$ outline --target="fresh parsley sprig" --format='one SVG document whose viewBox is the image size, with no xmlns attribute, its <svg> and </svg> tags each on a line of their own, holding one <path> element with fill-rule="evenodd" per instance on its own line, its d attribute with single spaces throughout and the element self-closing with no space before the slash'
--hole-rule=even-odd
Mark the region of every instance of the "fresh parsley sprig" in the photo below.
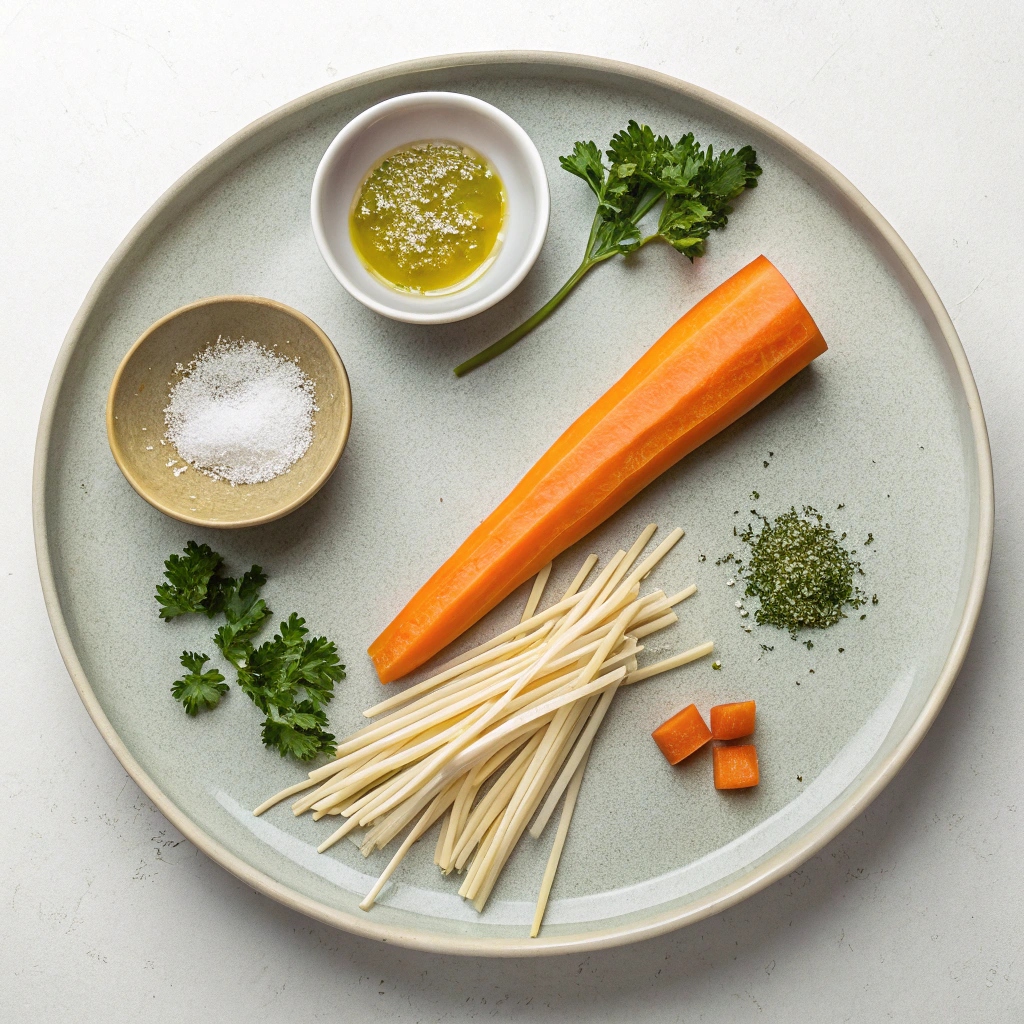
<svg viewBox="0 0 1024 1024">
<path fill-rule="evenodd" d="M 265 716 L 261 734 L 265 745 L 305 762 L 320 753 L 334 753 L 335 737 L 327 731 L 328 722 L 324 707 L 333 697 L 334 683 L 346 677 L 334 643 L 323 637 L 309 638 L 304 619 L 294 613 L 281 625 L 279 633 L 259 647 L 254 646 L 255 637 L 272 612 L 259 593 L 268 578 L 259 565 L 254 565 L 238 579 L 220 575 L 224 560 L 207 546 L 189 542 L 183 555 L 171 555 L 165 563 L 165 583 L 156 587 L 161 619 L 169 620 L 184 614 L 201 612 L 211 617 L 222 612 L 226 620 L 213 637 L 215 645 L 236 670 L 238 684 Z M 203 670 L 210 656 L 186 651 L 179 658 L 187 674 L 172 684 L 172 695 L 182 703 L 187 714 L 194 717 L 201 708 L 213 709 L 229 689 L 218 669 Z"/>
<path fill-rule="evenodd" d="M 203 670 L 204 665 L 210 660 L 208 655 L 185 651 L 180 657 L 181 663 L 187 674 L 172 684 L 172 695 L 182 703 L 188 716 L 195 716 L 201 708 L 212 709 L 218 705 L 222 696 L 228 692 L 229 686 L 225 683 L 223 674 L 217 669 Z"/>
<path fill-rule="evenodd" d="M 159 614 L 162 619 L 170 620 L 183 614 L 202 612 L 211 617 L 216 613 L 221 579 L 217 575 L 222 565 L 222 557 L 207 546 L 189 540 L 182 555 L 173 554 L 164 562 L 166 583 L 158 585 L 156 589 L 156 598 L 160 608 Z"/>
<path fill-rule="evenodd" d="M 226 624 L 220 627 L 214 638 L 214 642 L 225 658 L 237 668 L 244 664 L 252 648 L 252 641 L 271 612 L 265 601 L 259 596 L 260 588 L 266 583 L 267 577 L 260 566 L 255 565 L 238 580 L 227 578 L 222 583 L 220 604 L 227 620 Z"/>
<path fill-rule="evenodd" d="M 692 260 L 705 253 L 705 243 L 711 231 L 726 227 L 732 201 L 746 189 L 755 187 L 761 171 L 754 150 L 748 146 L 715 154 L 710 144 L 705 151 L 690 132 L 674 144 L 668 136 L 656 136 L 650 128 L 633 120 L 613 137 L 606 152 L 607 163 L 594 142 L 576 142 L 572 153 L 559 159 L 562 168 L 585 181 L 597 198 L 597 208 L 581 264 L 557 293 L 530 318 L 501 339 L 455 368 L 455 375 L 462 376 L 508 350 L 545 319 L 592 268 L 616 255 L 626 255 L 659 238 Z M 644 236 L 640 222 L 662 201 L 656 231 Z"/>
<path fill-rule="evenodd" d="M 238 669 L 238 681 L 243 690 L 266 717 L 262 732 L 264 745 L 301 760 L 308 760 L 320 753 L 333 754 L 335 737 L 326 731 L 327 721 L 323 708 L 333 697 L 333 684 L 346 676 L 344 668 L 339 661 L 336 646 L 324 637 L 307 638 L 309 633 L 302 618 L 293 613 L 273 638 L 251 651 L 246 664 Z"/>
</svg>

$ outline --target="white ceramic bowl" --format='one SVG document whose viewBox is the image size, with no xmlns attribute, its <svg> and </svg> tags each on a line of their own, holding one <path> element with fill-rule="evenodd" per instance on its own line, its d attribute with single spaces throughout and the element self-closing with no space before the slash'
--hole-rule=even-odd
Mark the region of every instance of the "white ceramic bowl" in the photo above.
<svg viewBox="0 0 1024 1024">
<path fill-rule="evenodd" d="M 549 215 L 549 196 L 547 178 L 536 146 L 517 122 L 497 108 L 472 96 L 445 92 L 419 92 L 392 98 L 365 110 L 346 125 L 329 146 L 316 170 L 311 197 L 311 219 L 316 242 L 331 271 L 351 294 L 376 312 L 404 322 L 434 324 L 464 319 L 485 310 L 512 292 L 523 280 L 538 256 L 547 230 Z M 357 192 L 367 174 L 382 157 L 399 147 L 422 140 L 445 140 L 463 144 L 481 154 L 495 168 L 505 187 L 507 203 L 503 241 L 491 265 L 463 288 L 435 296 L 394 290 L 374 276 L 365 266 L 350 241 L 349 216 Z"/>
</svg>

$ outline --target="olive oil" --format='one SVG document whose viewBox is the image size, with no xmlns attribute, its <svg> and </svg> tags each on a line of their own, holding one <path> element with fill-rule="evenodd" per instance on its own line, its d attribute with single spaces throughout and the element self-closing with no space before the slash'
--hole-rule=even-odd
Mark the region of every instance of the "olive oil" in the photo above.
<svg viewBox="0 0 1024 1024">
<path fill-rule="evenodd" d="M 496 255 L 502 240 L 507 202 L 504 187 L 497 173 L 481 156 L 464 146 L 442 141 L 420 141 L 389 154 L 367 175 L 356 197 L 350 216 L 350 232 L 356 251 L 372 274 L 398 290 L 436 295 L 464 287 L 483 272 Z"/>
</svg>

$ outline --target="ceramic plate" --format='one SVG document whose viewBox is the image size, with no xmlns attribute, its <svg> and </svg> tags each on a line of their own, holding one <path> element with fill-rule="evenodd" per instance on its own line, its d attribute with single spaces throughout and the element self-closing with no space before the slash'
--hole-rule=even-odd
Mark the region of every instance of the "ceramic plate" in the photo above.
<svg viewBox="0 0 1024 1024">
<path fill-rule="evenodd" d="M 612 945 L 666 931 L 724 908 L 795 868 L 863 810 L 908 757 L 936 715 L 962 662 L 978 612 L 989 560 L 993 513 L 990 456 L 976 387 L 949 318 L 912 255 L 881 217 L 837 171 L 769 123 L 706 91 L 651 72 L 589 58 L 530 53 L 458 56 L 397 66 L 330 86 L 266 116 L 209 155 L 162 198 L 111 258 L 74 322 L 53 374 L 38 438 L 34 505 L 40 570 L 53 627 L 69 671 L 98 728 L 133 778 L 183 834 L 246 883 L 320 920 L 374 938 L 434 950 L 488 955 L 547 953 Z M 314 848 L 335 825 L 293 816 L 285 804 L 256 820 L 250 809 L 304 773 L 259 744 L 257 711 L 235 689 L 216 711 L 190 720 L 168 693 L 181 649 L 212 650 L 208 620 L 160 622 L 152 595 L 165 557 L 192 538 L 215 545 L 235 571 L 257 560 L 271 575 L 264 594 L 278 617 L 296 610 L 338 642 L 349 671 L 329 712 L 339 736 L 363 722 L 359 713 L 382 695 L 364 648 L 558 435 L 691 305 L 761 252 L 781 268 L 830 343 L 829 352 L 742 420 L 681 462 L 556 564 L 554 584 L 567 583 L 588 551 L 607 557 L 652 521 L 688 531 L 657 574 L 666 591 L 699 584 L 676 625 L 653 638 L 644 657 L 653 660 L 713 637 L 722 670 L 705 661 L 624 691 L 600 734 L 584 784 L 540 940 L 526 938 L 551 838 L 524 839 L 480 916 L 432 866 L 433 837 L 419 843 L 369 915 L 356 908 L 391 852 L 364 859 L 347 840 L 320 856 Z M 104 435 L 105 395 L 120 359 L 143 330 L 168 311 L 211 294 L 262 294 L 302 310 L 330 335 L 350 372 L 354 413 L 350 441 L 336 473 L 312 501 L 282 521 L 241 532 L 202 531 L 171 520 L 142 502 L 117 470 Z M 524 126 L 542 153 L 551 185 L 551 228 L 541 256 L 525 283 L 503 303 L 469 321 L 434 328 L 379 318 L 345 293 L 320 258 L 309 223 L 309 192 L 317 162 L 339 129 L 365 107 L 405 91 L 464 91 L 498 106 Z M 764 175 L 696 264 L 659 245 L 598 268 L 545 324 L 505 357 L 458 381 L 451 368 L 535 310 L 577 265 L 593 211 L 590 192 L 557 164 L 578 138 L 604 143 L 632 117 L 675 137 L 689 130 L 716 146 L 755 145 Z M 732 527 L 806 503 L 820 509 L 859 551 L 865 589 L 879 599 L 806 645 L 770 628 L 744 632 L 720 557 L 737 547 Z M 650 730 L 680 707 L 754 698 L 762 785 L 727 795 L 713 790 L 709 752 L 671 769 L 649 739 Z M 464 647 L 519 617 L 526 586 L 461 641 Z"/>
</svg>

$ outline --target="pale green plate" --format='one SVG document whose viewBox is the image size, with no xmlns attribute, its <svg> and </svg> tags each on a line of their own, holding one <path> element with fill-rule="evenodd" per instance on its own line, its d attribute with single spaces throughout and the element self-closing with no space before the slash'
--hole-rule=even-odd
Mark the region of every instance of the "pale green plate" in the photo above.
<svg viewBox="0 0 1024 1024">
<path fill-rule="evenodd" d="M 315 92 L 257 121 L 201 162 L 158 202 L 110 259 L 71 328 L 53 374 L 39 432 L 34 496 L 39 567 L 54 631 L 73 680 L 97 726 L 133 778 L 182 833 L 245 882 L 318 919 L 367 936 L 433 950 L 490 955 L 544 953 L 608 946 L 666 931 L 724 908 L 795 868 L 863 810 L 908 757 L 938 712 L 963 658 L 978 614 L 989 562 L 993 517 L 990 453 L 975 383 L 948 316 L 911 253 L 880 216 L 837 171 L 767 122 L 703 90 L 645 70 L 577 56 L 514 53 L 448 57 L 384 69 Z M 364 860 L 348 841 L 320 857 L 314 849 L 335 824 L 294 818 L 284 804 L 256 820 L 250 808 L 303 773 L 260 746 L 257 712 L 236 689 L 215 712 L 188 720 L 169 692 L 183 647 L 213 653 L 208 620 L 161 623 L 152 595 L 166 556 L 192 538 L 216 545 L 236 571 L 258 560 L 271 575 L 265 594 L 278 617 L 296 610 L 339 644 L 349 672 L 330 711 L 338 735 L 360 724 L 359 711 L 382 697 L 364 648 L 557 436 L 697 299 L 762 252 L 787 276 L 821 327 L 830 351 L 735 426 L 683 461 L 557 564 L 554 582 L 563 586 L 589 549 L 607 557 L 651 520 L 688 531 L 655 580 L 669 592 L 695 581 L 701 589 L 644 655 L 651 660 L 713 637 L 723 669 L 702 662 L 624 692 L 598 737 L 540 940 L 526 938 L 551 836 L 523 841 L 481 917 L 432 866 L 433 835 L 416 847 L 371 914 L 356 908 L 388 855 Z M 283 521 L 236 533 L 197 530 L 165 517 L 141 500 L 117 470 L 104 435 L 104 405 L 113 372 L 135 338 L 162 314 L 209 294 L 265 294 L 302 310 L 332 337 L 351 376 L 354 415 L 350 441 L 337 472 L 314 499 Z M 349 297 L 322 263 L 309 224 L 309 190 L 317 162 L 331 139 L 355 113 L 388 96 L 422 88 L 466 91 L 507 110 L 537 141 L 553 192 L 551 230 L 536 268 L 513 296 L 471 321 L 430 329 L 383 320 Z M 765 174 L 695 265 L 656 245 L 598 269 L 548 322 L 505 357 L 460 381 L 450 369 L 534 310 L 576 266 L 592 214 L 592 196 L 556 163 L 578 138 L 604 142 L 632 117 L 674 136 L 689 130 L 718 146 L 755 145 Z M 736 548 L 733 526 L 804 503 L 821 508 L 858 550 L 876 603 L 805 645 L 769 628 L 744 633 L 717 557 Z M 757 700 L 761 787 L 732 795 L 714 791 L 708 751 L 673 770 L 658 753 L 648 733 L 680 706 L 749 698 Z M 464 643 L 513 620 L 526 596 L 521 592 L 495 611 Z"/>
</svg>

